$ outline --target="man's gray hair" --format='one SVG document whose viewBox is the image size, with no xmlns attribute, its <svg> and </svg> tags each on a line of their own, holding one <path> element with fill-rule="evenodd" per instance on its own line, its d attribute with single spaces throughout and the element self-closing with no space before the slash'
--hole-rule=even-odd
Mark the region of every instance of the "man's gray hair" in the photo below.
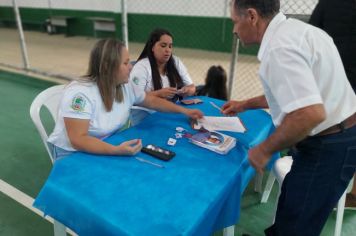
<svg viewBox="0 0 356 236">
<path fill-rule="evenodd" d="M 262 18 L 271 18 L 279 12 L 280 8 L 280 0 L 233 0 L 233 6 L 239 13 L 243 13 L 246 9 L 250 8 L 254 8 Z"/>
</svg>

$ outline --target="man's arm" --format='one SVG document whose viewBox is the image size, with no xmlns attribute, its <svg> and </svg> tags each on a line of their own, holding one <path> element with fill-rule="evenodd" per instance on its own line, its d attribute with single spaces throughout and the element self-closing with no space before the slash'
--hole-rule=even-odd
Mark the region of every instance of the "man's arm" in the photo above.
<svg viewBox="0 0 356 236">
<path fill-rule="evenodd" d="M 308 136 L 312 129 L 325 120 L 326 116 L 325 110 L 323 104 L 317 104 L 302 108 L 287 114 L 280 125 L 272 135 L 262 143 L 257 146 L 253 148 L 249 151 L 249 160 L 251 164 L 257 171 L 261 173 L 269 160 L 271 158 L 272 154 L 283 149 L 288 148 Z"/>
<path fill-rule="evenodd" d="M 264 95 L 262 95 L 256 97 L 241 101 L 235 101 L 231 100 L 226 103 L 222 106 L 222 113 L 226 115 L 236 115 L 236 113 L 242 112 L 249 109 L 261 109 L 268 108 L 268 104 L 266 99 Z"/>
</svg>

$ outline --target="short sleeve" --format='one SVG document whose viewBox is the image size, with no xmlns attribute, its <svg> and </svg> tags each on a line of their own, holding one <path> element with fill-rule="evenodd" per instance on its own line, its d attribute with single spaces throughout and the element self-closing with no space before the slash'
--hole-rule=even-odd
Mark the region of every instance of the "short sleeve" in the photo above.
<svg viewBox="0 0 356 236">
<path fill-rule="evenodd" d="M 130 95 L 131 100 L 131 104 L 136 105 L 141 104 L 144 100 L 146 95 L 145 91 L 142 90 L 136 86 L 135 85 L 133 81 L 129 81 L 127 85 L 128 87 L 128 91 Z"/>
<path fill-rule="evenodd" d="M 148 68 L 144 60 L 146 59 L 143 59 L 139 61 L 133 66 L 131 73 L 130 71 L 130 80 L 135 88 L 143 91 L 147 91 L 148 87 L 148 83 L 151 79 L 151 75 L 150 71 L 147 70 L 151 68 Z"/>
<path fill-rule="evenodd" d="M 270 90 L 278 104 L 282 112 L 289 113 L 295 110 L 311 105 L 318 104 L 323 104 L 322 99 L 310 65 L 307 56 L 302 54 L 300 51 L 292 48 L 279 48 L 271 50 L 268 58 L 266 58 L 267 64 L 263 66 L 265 79 L 270 88 Z"/>
<path fill-rule="evenodd" d="M 92 114 L 94 109 L 93 103 L 94 102 L 90 100 L 90 98 L 89 94 L 84 91 L 79 92 L 78 88 L 74 90 L 72 89 L 68 89 L 64 94 L 64 96 L 62 100 L 60 110 L 63 117 L 71 118 L 84 119 L 91 119 Z"/>
<path fill-rule="evenodd" d="M 175 63 L 177 67 L 178 72 L 182 78 L 183 82 L 183 83 L 185 86 L 193 84 L 193 82 L 187 70 L 187 69 L 180 59 L 178 57 L 174 56 Z"/>
</svg>

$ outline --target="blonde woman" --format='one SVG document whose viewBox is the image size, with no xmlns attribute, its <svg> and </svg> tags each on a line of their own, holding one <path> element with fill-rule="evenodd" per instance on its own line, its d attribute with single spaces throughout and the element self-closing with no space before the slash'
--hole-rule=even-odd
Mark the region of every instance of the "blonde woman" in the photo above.
<svg viewBox="0 0 356 236">
<path fill-rule="evenodd" d="M 182 113 L 191 118 L 201 118 L 203 114 L 198 110 L 194 110 L 183 108 L 161 98 L 147 94 L 135 88 L 128 80 L 132 66 L 130 63 L 129 54 L 124 44 L 117 40 L 113 39 L 104 39 L 97 42 L 91 52 L 87 74 L 80 79 L 72 82 L 65 89 L 59 109 L 58 118 L 55 128 L 48 140 L 52 147 L 53 151 L 53 156 L 55 159 L 69 154 L 75 151 L 82 151 L 90 153 L 110 155 L 134 155 L 141 150 L 142 144 L 139 138 L 126 141 L 118 145 L 114 145 L 101 141 L 105 138 L 119 130 L 125 125 L 128 119 L 131 107 L 136 104 L 147 108 L 165 112 L 173 112 Z"/>
</svg>

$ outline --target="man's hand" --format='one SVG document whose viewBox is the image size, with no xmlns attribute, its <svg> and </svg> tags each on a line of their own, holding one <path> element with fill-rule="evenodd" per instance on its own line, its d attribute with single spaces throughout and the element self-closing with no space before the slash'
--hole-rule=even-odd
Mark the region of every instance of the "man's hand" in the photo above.
<svg viewBox="0 0 356 236">
<path fill-rule="evenodd" d="M 249 161 L 252 167 L 253 166 L 255 168 L 258 173 L 262 174 L 264 170 L 264 169 L 272 155 L 272 154 L 263 149 L 262 145 L 259 145 L 249 150 L 248 155 Z"/>
<path fill-rule="evenodd" d="M 127 141 L 126 141 L 115 147 L 115 154 L 118 155 L 130 155 L 130 156 L 134 155 L 141 150 L 142 146 L 142 142 L 141 139 L 135 139 Z"/>
<path fill-rule="evenodd" d="M 229 101 L 222 106 L 222 112 L 224 115 L 233 116 L 240 112 L 241 112 L 245 111 L 245 102 L 243 101 L 236 101 L 230 100 L 232 101 Z"/>
</svg>

